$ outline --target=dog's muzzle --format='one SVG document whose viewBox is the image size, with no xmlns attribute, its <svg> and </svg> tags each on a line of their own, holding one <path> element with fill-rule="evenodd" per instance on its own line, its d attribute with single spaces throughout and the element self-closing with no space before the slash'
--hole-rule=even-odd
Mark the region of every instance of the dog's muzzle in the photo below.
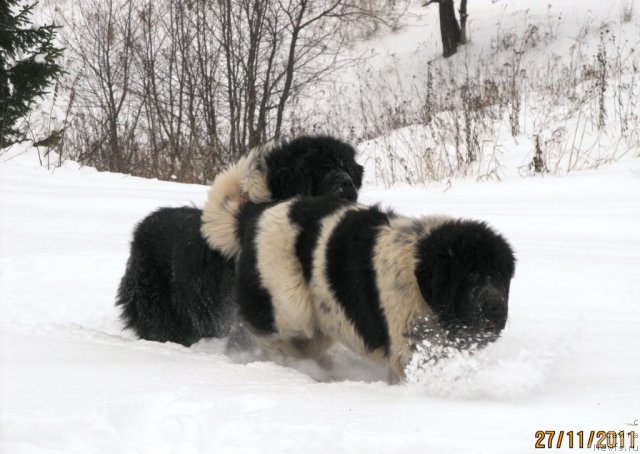
<svg viewBox="0 0 640 454">
<path fill-rule="evenodd" d="M 482 313 L 487 322 L 487 327 L 492 331 L 499 332 L 505 327 L 507 318 L 507 302 L 505 297 L 497 290 L 491 286 L 485 286 L 479 294 Z"/>
<path fill-rule="evenodd" d="M 320 185 L 318 193 L 321 195 L 334 195 L 350 201 L 357 201 L 357 190 L 350 175 L 346 172 L 342 170 L 332 170 L 324 177 Z"/>
</svg>

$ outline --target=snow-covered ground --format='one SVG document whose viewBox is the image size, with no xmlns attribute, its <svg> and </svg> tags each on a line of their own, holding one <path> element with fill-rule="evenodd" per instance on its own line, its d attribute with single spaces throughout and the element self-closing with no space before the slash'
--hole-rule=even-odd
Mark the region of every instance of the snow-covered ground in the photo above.
<svg viewBox="0 0 640 454">
<path fill-rule="evenodd" d="M 134 223 L 161 205 L 202 204 L 207 188 L 97 172 L 68 163 L 52 172 L 40 167 L 35 151 L 14 148 L 0 157 L 0 453 L 74 452 L 214 453 L 239 452 L 360 452 L 515 453 L 533 451 L 536 430 L 640 430 L 640 382 L 640 160 L 629 159 L 595 171 L 578 172 L 565 177 L 511 178 L 500 183 L 457 182 L 453 187 L 363 189 L 361 202 L 379 201 L 409 215 L 439 212 L 487 220 L 506 235 L 516 250 L 518 263 L 510 300 L 510 319 L 502 339 L 472 358 L 452 360 L 422 373 L 414 385 L 388 386 L 384 381 L 385 371 L 340 349 L 335 350 L 336 369 L 330 374 L 304 362 L 291 369 L 267 362 L 253 362 L 225 357 L 221 340 L 203 341 L 191 348 L 137 340 L 121 329 L 113 298 L 128 255 L 128 244 Z"/>
<path fill-rule="evenodd" d="M 640 162 L 636 142 L 621 162 L 564 176 L 520 179 L 518 169 L 530 163 L 535 130 L 530 111 L 523 119 L 524 132 L 515 141 L 506 130 L 497 135 L 502 182 L 453 181 L 453 185 L 433 184 L 427 188 L 381 187 L 389 181 L 379 178 L 372 155 L 387 151 L 375 140 L 360 146 L 368 154 L 366 184 L 360 198 L 363 203 L 380 202 L 406 215 L 441 213 L 488 220 L 513 243 L 518 261 L 510 299 L 510 318 L 502 339 L 474 356 L 453 358 L 412 376 L 412 385 L 390 386 L 385 383 L 386 371 L 338 347 L 333 352 L 336 367 L 330 373 L 304 361 L 291 368 L 224 355 L 224 340 L 204 340 L 191 348 L 137 340 L 122 329 L 114 303 L 117 286 L 125 266 L 132 229 L 139 220 L 159 206 L 202 205 L 207 187 L 146 180 L 118 174 L 103 173 L 68 162 L 53 171 L 42 168 L 35 150 L 23 146 L 0 152 L 0 453 L 124 453 L 349 452 L 519 453 L 533 451 L 537 430 L 640 432 Z M 640 41 L 637 0 L 586 1 L 478 0 L 471 5 L 470 44 L 462 48 L 453 65 L 491 54 L 492 46 L 509 32 L 519 39 L 530 23 L 540 27 L 541 36 L 558 35 L 524 56 L 542 65 L 555 53 L 566 59 L 584 31 L 585 55 L 596 56 L 603 23 L 620 39 L 619 49 L 635 48 Z M 358 94 L 363 81 L 382 79 L 376 98 L 393 97 L 416 77 L 423 77 L 428 63 L 440 59 L 437 6 L 423 7 L 416 3 L 400 32 L 383 31 L 354 45 L 352 54 L 368 56 L 364 63 L 337 75 L 329 104 L 311 95 L 301 109 L 333 112 L 340 123 L 357 122 Z M 394 149 L 424 149 L 404 138 L 413 126 L 389 134 L 381 140 Z M 68 14 L 77 2 L 66 0 L 46 0 L 42 4 Z M 636 1 L 634 21 L 620 24 L 621 11 Z M 608 108 L 610 127 L 616 129 L 615 108 Z M 38 112 L 48 119 L 51 111 L 45 101 Z M 576 125 L 562 123 L 571 132 L 583 130 Z M 512 48 L 500 54 L 509 58 Z"/>
</svg>

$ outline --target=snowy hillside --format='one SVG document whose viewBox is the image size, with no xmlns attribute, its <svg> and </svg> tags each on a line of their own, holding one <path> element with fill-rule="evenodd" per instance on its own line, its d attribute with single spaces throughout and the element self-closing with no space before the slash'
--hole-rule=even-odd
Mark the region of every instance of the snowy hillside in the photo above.
<svg viewBox="0 0 640 454">
<path fill-rule="evenodd" d="M 384 29 L 347 49 L 360 61 L 298 97 L 294 111 L 320 129 L 357 140 L 366 173 L 360 202 L 381 204 L 407 216 L 440 213 L 488 221 L 512 243 L 517 257 L 516 275 L 511 285 L 509 320 L 500 340 L 472 357 L 455 357 L 413 375 L 411 384 L 388 386 L 385 370 L 337 346 L 332 352 L 336 368 L 329 373 L 306 361 L 290 367 L 224 355 L 225 340 L 204 340 L 190 348 L 139 340 L 123 329 L 114 303 L 117 286 L 125 268 L 132 231 L 137 222 L 159 206 L 203 205 L 208 188 L 97 171 L 68 160 L 60 167 L 44 168 L 36 149 L 19 145 L 0 151 L 0 453 L 376 453 L 518 453 L 534 451 L 537 431 L 624 431 L 627 450 L 630 431 L 640 432 L 640 211 L 640 5 L 637 0 L 540 2 L 507 0 L 470 1 L 470 42 L 451 60 L 441 59 L 437 7 L 410 1 L 409 14 L 398 31 Z M 515 113 L 512 98 L 465 111 L 465 106 L 424 114 L 426 75 L 431 67 L 436 81 L 455 73 L 459 83 L 488 80 L 508 87 L 510 66 L 522 47 L 522 67 L 527 69 L 514 98 L 523 104 Z M 43 0 L 48 17 L 73 16 L 75 1 Z M 477 160 L 447 166 L 443 163 L 457 154 L 475 133 Z M 538 136 L 550 171 L 534 177 L 529 167 Z M 47 123 L 56 103 L 65 96 L 51 95 L 31 117 L 35 125 Z M 602 48 L 609 50 L 606 80 L 599 86 L 594 71 Z M 433 104 L 464 103 L 439 85 L 433 91 Z M 631 21 L 620 20 L 626 6 L 637 7 Z M 471 114 L 469 134 L 455 135 L 456 128 L 465 129 L 465 114 Z M 524 37 L 534 26 L 536 38 L 525 46 Z M 606 112 L 606 125 L 598 125 L 599 113 Z M 569 452 L 594 450 L 569 449 L 567 440 L 560 447 Z M 515 118 L 521 130 L 513 133 Z"/>
<path fill-rule="evenodd" d="M 0 451 L 10 453 L 67 452 L 283 452 L 524 452 L 533 450 L 536 430 L 632 430 L 640 417 L 640 305 L 640 247 L 637 234 L 640 224 L 640 162 L 631 159 L 596 171 L 581 172 L 563 178 L 517 179 L 500 183 L 461 183 L 444 192 L 440 189 L 364 189 L 361 201 L 380 201 L 406 214 L 442 212 L 488 220 L 504 233 L 516 249 L 518 264 L 511 294 L 510 320 L 501 340 L 467 361 L 453 360 L 425 373 L 417 385 L 387 386 L 384 371 L 341 350 L 333 351 L 338 365 L 332 377 L 305 362 L 292 369 L 265 362 L 244 362 L 222 355 L 223 341 L 203 341 L 192 348 L 136 340 L 122 330 L 112 301 L 128 254 L 129 234 L 137 221 L 158 205 L 201 204 L 207 188 L 152 181 L 76 168 L 71 162 L 51 172 L 40 167 L 35 151 L 15 149 L 2 155 L 0 167 L 0 365 Z"/>
</svg>

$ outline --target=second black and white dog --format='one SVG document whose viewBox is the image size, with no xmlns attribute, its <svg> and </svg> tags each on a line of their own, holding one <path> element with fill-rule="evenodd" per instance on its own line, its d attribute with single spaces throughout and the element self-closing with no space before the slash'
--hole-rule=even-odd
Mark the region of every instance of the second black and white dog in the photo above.
<svg viewBox="0 0 640 454">
<path fill-rule="evenodd" d="M 280 203 L 249 203 L 242 184 L 243 170 L 235 166 L 217 177 L 204 209 L 203 233 L 209 243 L 228 257 L 237 259 L 236 298 L 243 324 L 272 359 L 293 357 L 320 359 L 335 339 L 355 352 L 388 363 L 392 383 L 402 380 L 416 342 L 424 335 L 432 341 L 450 339 L 461 340 L 455 344 L 484 344 L 498 337 L 507 320 L 509 289 L 515 266 L 512 249 L 505 239 L 482 222 L 438 216 L 407 218 L 373 206 L 366 206 L 333 197 L 298 198 Z"/>
<path fill-rule="evenodd" d="M 128 262 L 118 290 L 117 301 L 125 326 L 133 330 L 140 338 L 162 342 L 171 341 L 188 346 L 204 337 L 225 337 L 233 324 L 236 307 L 233 300 L 235 269 L 233 261 L 226 258 L 218 251 L 209 247 L 201 233 L 202 210 L 189 207 L 159 209 L 142 220 L 135 229 Z M 362 183 L 363 168 L 355 162 L 355 149 L 348 144 L 334 138 L 323 136 L 303 136 L 290 141 L 271 143 L 253 150 L 235 166 L 243 169 L 244 178 L 242 182 L 245 196 L 255 202 L 286 199 L 298 195 L 332 194 L 348 200 L 355 200 Z"/>
</svg>

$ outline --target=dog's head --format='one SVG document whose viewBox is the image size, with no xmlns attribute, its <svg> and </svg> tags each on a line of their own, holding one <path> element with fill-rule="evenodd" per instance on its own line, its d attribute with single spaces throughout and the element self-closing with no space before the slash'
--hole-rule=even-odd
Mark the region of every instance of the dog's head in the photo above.
<svg viewBox="0 0 640 454">
<path fill-rule="evenodd" d="M 274 146 L 266 158 L 267 181 L 273 200 L 282 200 L 299 195 L 303 196 L 334 195 L 352 201 L 357 200 L 358 191 L 362 185 L 363 167 L 355 162 L 355 151 L 352 146 L 335 138 L 324 136 L 303 136 L 288 142 L 283 142 Z"/>
<path fill-rule="evenodd" d="M 508 313 L 508 301 L 510 284 L 515 268 L 515 259 L 512 249 L 505 239 L 485 224 L 480 222 L 464 220 L 453 220 L 446 222 L 435 228 L 418 243 L 417 254 L 416 278 L 424 299 L 437 315 L 439 323 L 447 332 L 451 340 L 466 346 L 469 342 L 483 345 L 497 338 L 505 326 Z"/>
</svg>

